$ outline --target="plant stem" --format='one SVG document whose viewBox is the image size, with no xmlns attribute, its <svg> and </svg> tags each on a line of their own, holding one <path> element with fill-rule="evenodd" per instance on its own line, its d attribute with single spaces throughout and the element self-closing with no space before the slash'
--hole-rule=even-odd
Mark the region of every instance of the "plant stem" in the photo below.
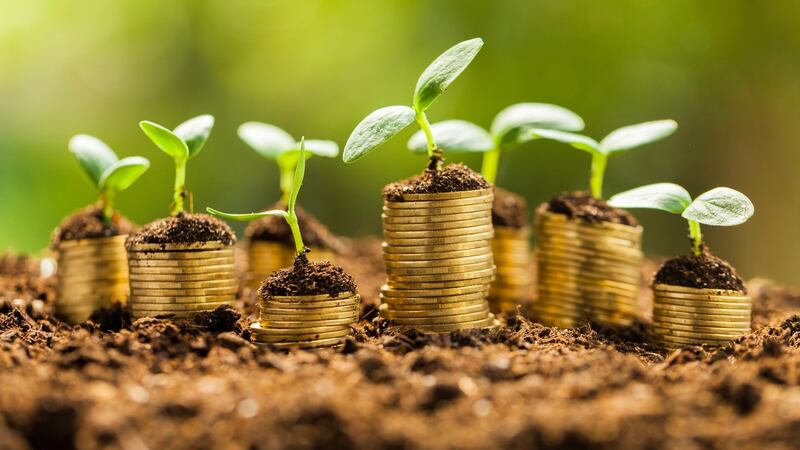
<svg viewBox="0 0 800 450">
<path fill-rule="evenodd" d="M 429 158 L 434 158 L 434 152 L 436 149 L 436 145 L 430 124 L 424 112 L 416 112 L 416 120 L 425 134 L 427 142 L 427 149 Z M 437 168 L 438 171 L 438 165 Z"/>
<path fill-rule="evenodd" d="M 103 220 L 105 224 L 110 224 L 113 215 L 114 207 L 114 200 L 115 192 L 112 191 L 101 194 L 100 199 L 100 203 L 102 210 L 103 216 Z"/>
<path fill-rule="evenodd" d="M 488 182 L 492 184 L 496 184 L 496 180 L 501 152 L 500 144 L 495 143 L 493 149 L 483 155 L 481 173 Z"/>
<path fill-rule="evenodd" d="M 301 255 L 305 247 L 299 227 L 298 220 L 294 210 L 292 208 L 286 217 L 286 220 L 291 230 L 295 244 L 296 248 L 297 255 Z"/>
<path fill-rule="evenodd" d="M 701 248 L 702 242 L 702 235 L 700 225 L 699 223 L 693 220 L 688 220 L 689 225 L 690 237 L 692 241 L 693 251 L 694 256 L 701 256 L 702 252 Z"/>
<path fill-rule="evenodd" d="M 592 154 L 591 172 L 590 179 L 590 187 L 591 195 L 597 199 L 602 199 L 604 174 L 607 163 L 607 156 L 598 152 Z"/>
<path fill-rule="evenodd" d="M 282 193 L 281 196 L 281 200 L 284 204 L 288 204 L 291 193 L 294 176 L 293 173 L 293 168 L 289 169 L 280 167 L 280 188 Z"/>
<path fill-rule="evenodd" d="M 171 216 L 176 216 L 184 211 L 184 205 L 183 203 L 185 190 L 186 160 L 183 161 L 176 161 L 176 172 L 174 188 L 174 195 Z"/>
</svg>

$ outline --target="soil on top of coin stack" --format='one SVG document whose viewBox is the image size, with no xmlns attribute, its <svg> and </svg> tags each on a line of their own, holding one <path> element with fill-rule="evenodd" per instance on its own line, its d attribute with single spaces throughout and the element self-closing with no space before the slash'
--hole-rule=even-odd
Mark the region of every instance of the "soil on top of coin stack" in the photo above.
<svg viewBox="0 0 800 450">
<path fill-rule="evenodd" d="M 303 237 L 304 243 L 312 247 L 341 251 L 343 245 L 337 237 L 324 225 L 313 216 L 298 205 L 295 208 L 298 220 L 298 224 Z M 284 243 L 294 248 L 294 242 L 291 230 L 283 217 L 268 216 L 252 222 L 248 225 L 245 231 L 246 238 L 256 241 L 264 241 Z M 286 210 L 286 205 L 282 202 L 277 202 L 270 209 Z"/>
<path fill-rule="evenodd" d="M 582 220 L 589 223 L 594 223 L 607 222 L 631 226 L 638 226 L 638 222 L 632 214 L 625 210 L 609 206 L 605 200 L 594 198 L 588 191 L 576 191 L 563 193 L 553 198 L 549 202 L 545 204 L 545 210 L 553 213 L 562 214 L 568 217 Z"/>
<path fill-rule="evenodd" d="M 663 263 L 654 277 L 654 283 L 694 288 L 703 288 L 732 290 L 746 292 L 746 286 L 733 267 L 727 262 L 713 255 L 704 247 L 701 256 L 689 255 L 679 256 Z"/>
<path fill-rule="evenodd" d="M 421 194 L 434 193 L 457 192 L 484 189 L 492 187 L 481 175 L 462 164 L 458 163 L 449 165 L 438 171 L 428 168 L 421 174 L 407 179 L 392 183 L 384 187 L 383 195 L 386 200 L 396 202 L 403 202 L 403 194 Z"/>
<path fill-rule="evenodd" d="M 204 214 L 181 213 L 177 216 L 158 220 L 146 225 L 139 231 L 128 238 L 125 245 L 130 249 L 133 245 L 150 244 L 187 244 L 201 242 L 220 241 L 225 245 L 233 245 L 236 241 L 235 234 L 227 224 L 212 216 Z"/>
<path fill-rule="evenodd" d="M 131 233 L 136 227 L 124 217 L 115 212 L 112 217 L 110 223 L 105 223 L 103 219 L 103 213 L 102 209 L 96 205 L 91 205 L 72 214 L 63 220 L 53 234 L 52 245 L 54 246 L 63 241 L 111 237 Z"/>
<path fill-rule="evenodd" d="M 494 226 L 501 226 L 520 229 L 528 226 L 528 208 L 527 201 L 522 197 L 509 191 L 494 186 L 494 198 L 492 210 L 492 221 Z"/>
<path fill-rule="evenodd" d="M 308 249 L 296 258 L 292 267 L 276 271 L 265 280 L 259 290 L 259 295 L 266 300 L 272 296 L 304 296 L 328 294 L 332 296 L 336 296 L 344 292 L 357 292 L 357 286 L 353 277 L 347 273 L 339 266 L 326 261 L 322 262 L 309 261 L 306 255 Z"/>
</svg>

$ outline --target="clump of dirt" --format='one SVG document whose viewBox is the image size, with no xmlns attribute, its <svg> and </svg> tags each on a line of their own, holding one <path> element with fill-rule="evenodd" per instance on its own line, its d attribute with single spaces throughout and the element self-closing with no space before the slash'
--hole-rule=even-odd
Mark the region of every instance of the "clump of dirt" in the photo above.
<svg viewBox="0 0 800 450">
<path fill-rule="evenodd" d="M 403 201 L 403 194 L 415 194 L 457 192 L 484 189 L 492 187 L 481 175 L 462 164 L 458 163 L 449 165 L 440 170 L 428 168 L 420 175 L 387 185 L 383 190 L 383 197 L 389 201 Z"/>
<path fill-rule="evenodd" d="M 638 226 L 638 222 L 634 216 L 629 212 L 625 210 L 609 206 L 605 200 L 594 198 L 588 191 L 577 191 L 569 193 L 563 193 L 553 198 L 546 205 L 546 211 L 565 215 L 570 218 L 579 219 L 589 223 L 594 223 L 607 222 L 631 226 Z"/>
<path fill-rule="evenodd" d="M 323 249 L 328 249 L 338 252 L 342 250 L 342 243 L 330 230 L 313 216 L 298 205 L 296 205 L 295 210 L 297 215 L 299 228 L 302 234 L 304 243 L 312 247 Z M 284 243 L 294 248 L 294 243 L 290 227 L 282 217 L 268 216 L 252 222 L 248 225 L 245 231 L 246 238 L 256 241 L 264 241 Z M 286 210 L 286 205 L 282 202 L 278 202 L 268 209 L 275 209 Z"/>
<path fill-rule="evenodd" d="M 38 273 L 39 270 L 36 263 L 36 260 L 23 255 L 14 255 L 10 253 L 0 254 L 0 276 L 17 276 L 24 275 L 26 276 L 33 273 Z"/>
<path fill-rule="evenodd" d="M 115 211 L 109 223 L 104 221 L 102 208 L 96 205 L 92 205 L 76 212 L 64 219 L 53 234 L 52 245 L 56 246 L 59 242 L 64 241 L 109 237 L 128 234 L 135 230 L 135 226 L 124 217 Z"/>
<path fill-rule="evenodd" d="M 296 296 L 328 294 L 334 296 L 344 292 L 357 292 L 357 286 L 353 277 L 345 272 L 342 268 L 327 261 L 321 262 L 309 261 L 304 253 L 296 256 L 293 267 L 277 271 L 264 281 L 260 289 L 260 296 L 266 300 L 271 296 Z"/>
<path fill-rule="evenodd" d="M 196 214 L 182 213 L 177 216 L 159 220 L 147 224 L 139 231 L 128 238 L 125 245 L 129 248 L 135 245 L 146 244 L 184 244 L 200 242 L 219 241 L 226 245 L 232 245 L 237 241 L 234 232 L 226 223 L 212 216 L 204 214 Z"/>
<path fill-rule="evenodd" d="M 666 261 L 655 274 L 654 283 L 659 284 L 664 284 L 694 288 L 704 288 L 733 290 L 747 292 L 743 281 L 729 263 L 711 254 L 708 250 L 704 249 L 703 253 L 699 256 L 691 255 L 680 256 Z"/>
<path fill-rule="evenodd" d="M 492 217 L 493 225 L 515 228 L 523 228 L 528 226 L 528 208 L 527 201 L 522 197 L 509 191 L 496 187 L 494 189 L 494 199 L 492 211 Z"/>
</svg>

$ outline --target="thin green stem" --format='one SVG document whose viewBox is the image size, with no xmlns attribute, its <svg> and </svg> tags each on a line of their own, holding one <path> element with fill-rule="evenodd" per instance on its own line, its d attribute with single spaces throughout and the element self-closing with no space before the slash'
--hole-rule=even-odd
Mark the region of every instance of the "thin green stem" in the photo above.
<svg viewBox="0 0 800 450">
<path fill-rule="evenodd" d="M 607 163 L 607 156 L 598 152 L 592 154 L 591 172 L 590 179 L 590 187 L 591 195 L 597 199 L 602 199 L 604 175 Z"/>
<path fill-rule="evenodd" d="M 702 252 L 702 235 L 700 225 L 697 221 L 692 220 L 688 220 L 689 225 L 690 237 L 692 241 L 692 248 L 694 256 L 701 256 Z"/>
<path fill-rule="evenodd" d="M 424 112 L 416 112 L 416 120 L 425 134 L 427 142 L 427 150 L 429 158 L 432 158 L 436 149 L 436 145 L 432 131 L 431 126 Z"/>
<path fill-rule="evenodd" d="M 486 180 L 492 184 L 496 184 L 496 180 L 499 164 L 501 149 L 499 144 L 495 142 L 493 149 L 483 154 L 481 173 Z"/>
<path fill-rule="evenodd" d="M 102 208 L 103 216 L 103 220 L 105 224 L 110 224 L 113 216 L 114 208 L 114 200 L 116 192 L 114 191 L 110 191 L 101 194 L 100 199 L 100 204 Z"/>
<path fill-rule="evenodd" d="M 286 215 L 286 220 L 292 232 L 296 248 L 297 255 L 300 255 L 303 251 L 305 247 L 299 227 L 298 220 L 294 210 L 290 210 L 287 216 Z"/>
<path fill-rule="evenodd" d="M 174 188 L 173 203 L 171 213 L 172 216 L 176 216 L 184 211 L 185 180 L 186 172 L 186 160 L 182 161 L 176 161 L 176 172 Z"/>
</svg>

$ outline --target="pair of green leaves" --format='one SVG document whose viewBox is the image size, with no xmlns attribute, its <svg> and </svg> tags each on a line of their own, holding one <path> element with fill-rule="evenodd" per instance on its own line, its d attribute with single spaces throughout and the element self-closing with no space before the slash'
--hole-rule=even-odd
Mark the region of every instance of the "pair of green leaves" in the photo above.
<svg viewBox="0 0 800 450">
<path fill-rule="evenodd" d="M 74 154 L 82 168 L 90 178 L 100 193 L 112 198 L 115 193 L 129 188 L 150 166 L 150 162 L 145 158 L 136 156 L 119 159 L 113 150 L 97 137 L 81 134 L 71 138 L 68 145 L 70 151 Z"/>
<path fill-rule="evenodd" d="M 178 163 L 184 163 L 198 154 L 202 149 L 208 139 L 214 124 L 214 117 L 210 115 L 201 115 L 188 120 L 178 126 L 172 131 L 162 125 L 149 121 L 140 121 L 140 127 L 156 146 Z"/>
<path fill-rule="evenodd" d="M 380 146 L 407 127 L 426 111 L 450 85 L 470 64 L 482 47 L 483 41 L 479 38 L 474 38 L 457 44 L 446 51 L 433 61 L 424 71 L 417 82 L 411 107 L 402 105 L 391 106 L 378 109 L 370 114 L 357 125 L 346 143 L 343 154 L 344 161 L 348 163 L 353 162 Z"/>
<path fill-rule="evenodd" d="M 599 154 L 607 156 L 614 156 L 624 152 L 664 138 L 674 133 L 679 125 L 673 120 L 658 120 L 624 127 L 614 130 L 599 142 L 589 137 L 571 132 L 549 129 L 534 129 L 530 131 L 533 137 L 544 138 L 568 144 L 575 148 L 594 154 Z"/>
<path fill-rule="evenodd" d="M 262 156 L 268 159 L 276 161 L 282 173 L 288 171 L 293 171 L 298 161 L 300 152 L 300 142 L 295 140 L 291 135 L 282 129 L 273 125 L 259 122 L 247 122 L 238 127 L 238 134 L 240 138 Z M 306 160 L 314 155 L 331 158 L 338 156 L 339 148 L 336 142 L 329 140 L 303 139 Z"/>
</svg>

